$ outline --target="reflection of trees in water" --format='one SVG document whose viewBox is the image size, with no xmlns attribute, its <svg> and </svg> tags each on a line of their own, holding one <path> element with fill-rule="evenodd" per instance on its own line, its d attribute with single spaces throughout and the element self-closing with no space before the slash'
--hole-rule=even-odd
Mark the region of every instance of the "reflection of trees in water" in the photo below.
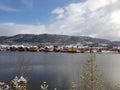
<svg viewBox="0 0 120 90">
<path fill-rule="evenodd" d="M 28 77 L 30 72 L 32 69 L 32 67 L 30 65 L 30 60 L 25 59 L 23 56 L 20 56 L 18 59 L 17 64 L 18 62 L 18 68 L 20 77 L 21 76 Z"/>
<path fill-rule="evenodd" d="M 67 80 L 68 78 L 63 76 L 61 77 L 60 75 L 58 79 L 57 77 L 56 84 L 57 82 L 56 87 L 58 90 L 67 90 L 69 86 L 69 81 Z"/>
<path fill-rule="evenodd" d="M 42 83 L 43 81 L 46 81 L 49 86 L 48 88 L 48 90 L 54 90 L 54 88 L 57 88 L 57 90 L 66 90 L 66 89 L 63 89 L 68 86 L 66 84 L 68 84 L 68 82 L 67 82 L 66 78 L 64 78 L 65 77 L 63 74 L 61 74 L 63 72 L 59 71 L 59 67 L 58 67 L 55 65 L 55 68 L 54 69 L 56 70 L 54 73 L 54 70 L 53 71 L 49 71 L 49 70 L 51 70 L 51 69 L 48 69 L 49 66 L 49 64 L 53 64 L 51 63 L 52 61 L 50 62 L 50 57 L 48 55 L 49 55 L 49 53 L 45 53 L 43 54 L 42 59 L 43 59 L 42 61 L 43 61 L 43 73 L 42 74 L 43 74 L 42 76 L 43 76 L 43 78 L 41 78 L 42 81 L 40 81 Z M 59 71 L 57 74 L 56 71 Z M 53 63 L 55 63 L 54 61 Z M 54 65 L 54 64 L 53 65 Z M 50 67 L 51 68 L 51 67 Z M 48 71 L 48 72 L 47 71 Z M 61 73 L 60 72 L 61 72 Z M 49 74 L 49 75 L 48 75 Z"/>
</svg>

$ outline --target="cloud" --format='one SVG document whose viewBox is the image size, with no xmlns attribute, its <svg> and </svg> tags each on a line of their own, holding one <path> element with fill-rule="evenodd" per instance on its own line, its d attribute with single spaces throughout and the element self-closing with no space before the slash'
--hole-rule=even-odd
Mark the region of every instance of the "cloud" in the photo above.
<svg viewBox="0 0 120 90">
<path fill-rule="evenodd" d="M 2 36 L 6 35 L 10 35 L 23 34 L 41 34 L 46 32 L 46 27 L 43 25 L 34 25 L 22 24 L 18 24 L 7 22 L 9 23 L 0 23 L 0 31 Z"/>
<path fill-rule="evenodd" d="M 0 10 L 5 11 L 14 12 L 18 12 L 19 10 L 5 5 L 0 5 Z"/>
<path fill-rule="evenodd" d="M 58 15 L 57 18 L 60 19 L 64 18 L 64 11 L 65 13 L 64 9 L 60 8 L 57 8 L 51 12 L 54 14 L 57 14 Z"/>
<path fill-rule="evenodd" d="M 68 5 L 68 6 L 56 8 L 56 9 L 51 12 L 56 15 L 56 22 L 55 22 L 49 26 L 50 31 L 56 33 L 60 34 L 77 35 L 91 36 L 94 37 L 102 38 L 114 40 L 119 40 L 120 38 L 120 15 L 120 1 L 118 0 L 86 0 L 88 1 L 77 3 L 73 3 Z"/>
<path fill-rule="evenodd" d="M 72 3 L 66 6 L 62 7 L 58 7 L 51 11 L 52 15 L 56 17 L 52 18 L 54 21 L 54 22 L 48 25 L 35 25 L 23 24 L 9 23 L 11 22 L 5 23 L 0 23 L 0 31 L 2 34 L 3 35 L 13 35 L 23 33 L 41 34 L 43 33 L 60 34 L 69 35 L 90 36 L 94 37 L 107 39 L 114 40 L 119 40 L 120 38 L 120 1 L 118 0 L 85 0 L 87 1 L 76 3 Z"/>
<path fill-rule="evenodd" d="M 111 22 L 118 24 L 120 24 L 120 10 L 113 12 L 111 16 L 112 21 Z"/>
</svg>

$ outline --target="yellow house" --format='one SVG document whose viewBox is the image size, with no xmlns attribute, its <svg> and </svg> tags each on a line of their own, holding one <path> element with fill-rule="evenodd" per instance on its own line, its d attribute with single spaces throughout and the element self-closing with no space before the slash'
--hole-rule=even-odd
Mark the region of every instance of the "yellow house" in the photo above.
<svg viewBox="0 0 120 90">
<path fill-rule="evenodd" d="M 68 50 L 68 52 L 73 52 L 73 53 L 77 52 L 78 48 L 74 47 L 69 47 Z"/>
</svg>

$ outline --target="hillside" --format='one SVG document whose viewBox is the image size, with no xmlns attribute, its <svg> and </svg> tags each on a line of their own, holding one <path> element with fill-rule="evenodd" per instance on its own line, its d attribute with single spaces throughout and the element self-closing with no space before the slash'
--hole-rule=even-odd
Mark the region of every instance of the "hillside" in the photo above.
<svg viewBox="0 0 120 90">
<path fill-rule="evenodd" d="M 0 39 L 0 43 L 3 44 L 74 44 L 81 43 L 86 44 L 86 42 L 94 42 L 96 44 L 100 44 L 98 43 L 105 44 L 115 44 L 119 45 L 120 44 L 117 40 L 117 44 L 116 42 L 111 42 L 113 41 L 103 39 L 95 38 L 88 37 L 84 36 L 71 36 L 63 35 L 47 34 L 42 34 L 38 35 L 30 34 L 20 34 L 16 35 L 7 37 L 9 36 L 1 36 Z"/>
</svg>

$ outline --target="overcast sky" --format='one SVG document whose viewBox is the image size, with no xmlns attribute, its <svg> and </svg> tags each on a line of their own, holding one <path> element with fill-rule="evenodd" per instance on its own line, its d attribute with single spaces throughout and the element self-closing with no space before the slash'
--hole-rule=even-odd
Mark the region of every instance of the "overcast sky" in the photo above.
<svg viewBox="0 0 120 90">
<path fill-rule="evenodd" d="M 120 40 L 120 0 L 0 0 L 0 36 L 4 36 L 2 35 L 9 36 L 19 34 L 45 34 L 43 33 L 54 34 L 72 35 L 83 36 L 88 36 L 113 40 Z"/>
</svg>

